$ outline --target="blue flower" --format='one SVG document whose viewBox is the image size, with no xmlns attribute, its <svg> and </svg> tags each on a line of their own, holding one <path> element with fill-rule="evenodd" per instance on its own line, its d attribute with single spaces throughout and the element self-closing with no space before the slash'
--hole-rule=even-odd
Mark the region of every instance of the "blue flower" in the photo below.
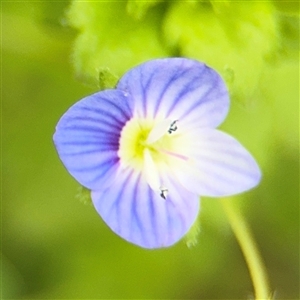
<svg viewBox="0 0 300 300">
<path fill-rule="evenodd" d="M 226 116 L 229 108 L 228 92 L 220 76 L 212 69 L 197 61 L 183 58 L 154 59 L 129 70 L 120 80 L 116 88 L 99 92 L 85 98 L 73 105 L 62 117 L 57 125 L 54 140 L 60 158 L 71 175 L 81 184 L 92 191 L 91 195 L 94 207 L 109 227 L 120 236 L 130 242 L 146 248 L 167 247 L 177 242 L 186 234 L 197 217 L 199 210 L 199 196 L 221 197 L 240 193 L 254 187 L 259 183 L 261 175 L 258 165 L 249 153 L 232 137 L 216 129 Z"/>
</svg>

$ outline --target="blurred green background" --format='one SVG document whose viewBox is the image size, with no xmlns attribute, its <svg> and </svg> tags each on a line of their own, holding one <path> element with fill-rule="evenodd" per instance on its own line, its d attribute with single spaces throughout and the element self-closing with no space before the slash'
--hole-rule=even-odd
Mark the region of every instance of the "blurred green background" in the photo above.
<svg viewBox="0 0 300 300">
<path fill-rule="evenodd" d="M 202 199 L 202 208 L 199 219 L 200 232 L 195 246 L 188 248 L 184 240 L 169 249 L 146 250 L 127 243 L 109 230 L 90 204 L 85 204 L 75 197 L 79 186 L 64 168 L 57 155 L 52 142 L 52 138 L 58 118 L 76 101 L 106 85 L 105 76 L 99 83 L 99 76 L 110 72 L 119 77 L 129 68 L 148 59 L 170 56 L 184 56 L 198 59 L 217 69 L 226 80 L 232 97 L 231 112 L 221 128 L 233 135 L 253 153 L 262 168 L 263 180 L 256 189 L 232 198 L 250 224 L 264 260 L 276 299 L 299 299 L 299 2 L 279 1 L 249 2 L 219 1 L 128 1 L 89 2 L 45 1 L 1 2 L 2 32 L 2 162 L 2 299 L 248 299 L 254 292 L 243 256 L 230 228 L 218 199 Z"/>
</svg>

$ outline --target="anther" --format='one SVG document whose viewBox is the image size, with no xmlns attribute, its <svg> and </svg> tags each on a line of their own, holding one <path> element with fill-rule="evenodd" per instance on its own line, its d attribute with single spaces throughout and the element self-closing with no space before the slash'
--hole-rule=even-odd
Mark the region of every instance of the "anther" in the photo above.
<svg viewBox="0 0 300 300">
<path fill-rule="evenodd" d="M 179 120 L 177 120 L 173 121 L 170 125 L 169 129 L 168 130 L 169 135 L 170 134 L 178 129 L 177 124 L 176 126 L 176 122 Z"/>
<path fill-rule="evenodd" d="M 160 194 L 161 198 L 162 197 L 165 201 L 168 193 L 168 189 L 166 188 L 160 188 L 161 193 Z"/>
</svg>

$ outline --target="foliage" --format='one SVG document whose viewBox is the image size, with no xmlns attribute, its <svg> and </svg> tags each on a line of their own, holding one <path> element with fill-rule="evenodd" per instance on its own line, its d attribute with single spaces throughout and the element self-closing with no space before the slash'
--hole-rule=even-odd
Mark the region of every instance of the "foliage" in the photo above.
<svg viewBox="0 0 300 300">
<path fill-rule="evenodd" d="M 280 50 L 287 51 L 281 45 L 283 41 L 291 36 L 289 43 L 296 40 L 297 29 L 295 23 L 295 17 L 283 12 L 294 10 L 295 6 L 290 6 L 278 4 L 274 5 L 271 1 L 258 2 L 254 1 L 245 2 L 227 1 L 141 1 L 115 2 L 91 2 L 73 1 L 68 13 L 69 24 L 78 30 L 78 36 L 74 45 L 73 60 L 77 74 L 92 82 L 101 68 L 108 67 L 120 77 L 129 68 L 148 59 L 166 56 L 183 56 L 198 59 L 217 69 L 226 80 L 231 93 L 241 101 L 245 102 L 253 93 L 267 64 L 274 63 Z M 282 29 L 286 34 L 282 35 L 278 28 Z"/>
</svg>

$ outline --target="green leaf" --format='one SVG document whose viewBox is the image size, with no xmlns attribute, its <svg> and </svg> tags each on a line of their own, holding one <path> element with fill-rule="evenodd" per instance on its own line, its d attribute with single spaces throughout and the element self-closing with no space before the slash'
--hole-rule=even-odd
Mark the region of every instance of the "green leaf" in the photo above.
<svg viewBox="0 0 300 300">
<path fill-rule="evenodd" d="M 116 76 L 120 76 L 130 68 L 138 64 L 147 60 L 159 57 L 168 56 L 168 53 L 162 43 L 159 35 L 162 12 L 158 9 L 154 8 L 149 11 L 142 21 L 134 19 L 127 14 L 125 2 L 88 2 L 74 1 L 69 9 L 68 16 L 69 23 L 79 31 L 78 37 L 75 42 L 73 53 L 73 60 L 77 76 L 93 82 L 97 84 L 99 71 L 105 68 L 109 68 Z"/>
<path fill-rule="evenodd" d="M 288 15 L 299 15 L 300 11 L 300 7 L 299 0 L 292 0 L 288 1 L 278 0 L 273 0 L 274 5 L 280 12 L 285 14 Z"/>
<path fill-rule="evenodd" d="M 91 193 L 91 191 L 83 186 L 79 186 L 77 193 L 75 197 L 77 199 L 79 199 L 79 201 L 85 204 L 92 204 Z"/>
<path fill-rule="evenodd" d="M 168 12 L 164 22 L 163 29 L 165 39 L 169 46 L 178 49 L 181 56 L 185 56 L 199 60 L 218 70 L 225 79 L 230 90 L 233 95 L 244 101 L 251 96 L 256 87 L 262 71 L 269 55 L 277 48 L 276 24 L 276 20 L 273 7 L 269 2 L 233 2 L 229 1 L 223 2 L 219 2 L 213 1 L 212 3 L 206 2 L 191 6 L 184 2 L 177 2 L 172 5 Z"/>
<path fill-rule="evenodd" d="M 134 18 L 138 20 L 140 20 L 143 18 L 150 7 L 154 6 L 160 2 L 162 2 L 162 0 L 150 0 L 146 1 L 132 0 L 128 0 L 126 8 L 127 13 Z"/>
<path fill-rule="evenodd" d="M 200 214 L 199 214 L 196 220 L 193 224 L 188 233 L 186 234 L 185 239 L 186 244 L 188 248 L 194 247 L 198 242 L 200 230 Z"/>
<path fill-rule="evenodd" d="M 113 88 L 115 87 L 117 83 L 119 78 L 108 69 L 110 68 L 103 68 L 99 70 L 99 86 L 100 90 L 109 89 L 109 88 Z"/>
<path fill-rule="evenodd" d="M 299 48 L 300 26 L 300 20 L 299 16 L 293 15 L 281 15 L 279 16 L 278 17 L 279 23 L 279 27 L 281 35 L 282 40 L 281 47 L 281 51 L 283 55 L 287 57 L 294 58 L 299 61 Z"/>
</svg>

